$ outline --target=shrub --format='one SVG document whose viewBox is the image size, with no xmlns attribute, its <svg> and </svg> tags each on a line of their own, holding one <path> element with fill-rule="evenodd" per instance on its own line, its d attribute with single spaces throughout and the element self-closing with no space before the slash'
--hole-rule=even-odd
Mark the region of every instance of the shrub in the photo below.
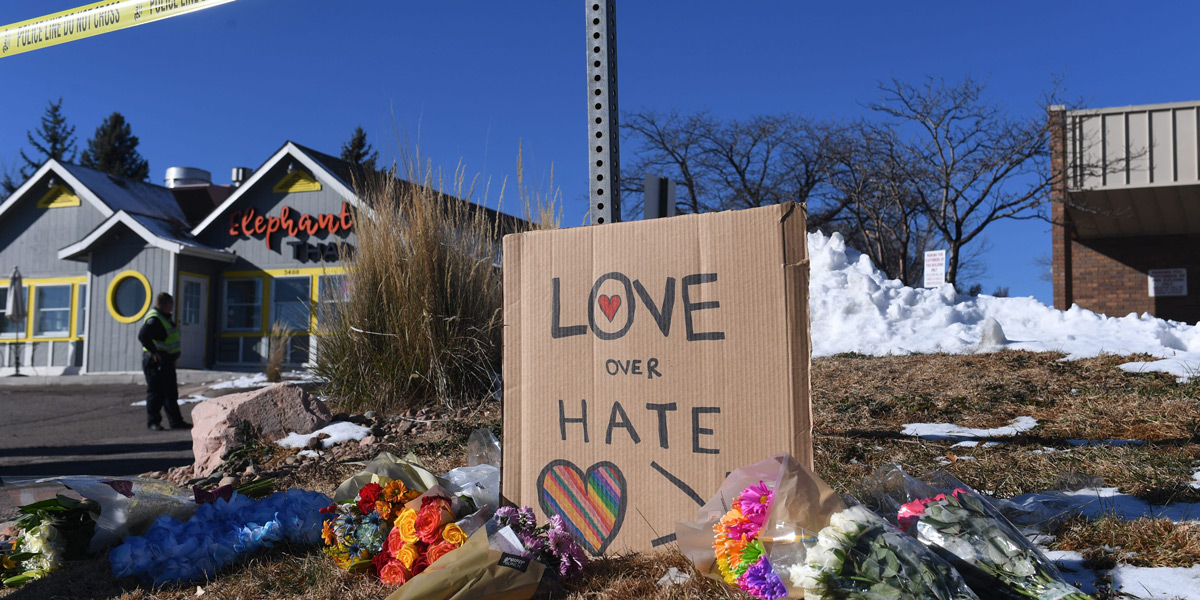
<svg viewBox="0 0 1200 600">
<path fill-rule="evenodd" d="M 286 324 L 279 322 L 274 322 L 269 337 L 268 356 L 263 370 L 268 382 L 277 383 L 282 380 L 282 367 L 285 360 L 288 356 L 291 341 L 288 335 L 289 329 Z"/>
<path fill-rule="evenodd" d="M 422 173 L 409 168 L 410 183 L 396 178 L 393 173 L 370 176 L 355 185 L 370 210 L 360 210 L 356 218 L 357 246 L 347 264 L 348 292 L 341 304 L 324 303 L 316 372 L 326 379 L 325 392 L 338 399 L 344 408 L 385 410 L 438 403 L 451 407 L 490 395 L 500 370 L 503 291 L 499 260 L 501 234 L 521 229 L 524 222 L 458 199 L 472 196 L 460 172 L 455 175 L 453 195 L 444 193 L 428 167 Z"/>
</svg>

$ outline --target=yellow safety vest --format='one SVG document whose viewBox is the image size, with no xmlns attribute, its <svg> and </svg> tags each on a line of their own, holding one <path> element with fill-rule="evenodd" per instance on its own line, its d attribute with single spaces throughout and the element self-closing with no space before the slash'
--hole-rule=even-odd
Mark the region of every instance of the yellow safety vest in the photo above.
<svg viewBox="0 0 1200 600">
<path fill-rule="evenodd" d="M 181 352 L 181 348 L 180 337 L 178 327 L 165 316 L 156 309 L 151 309 L 145 318 L 144 323 L 148 323 L 151 319 L 157 318 L 162 324 L 167 333 L 165 340 L 155 340 L 156 350 L 174 356 L 178 356 Z M 156 351 L 143 347 L 144 351 L 151 352 Z"/>
</svg>

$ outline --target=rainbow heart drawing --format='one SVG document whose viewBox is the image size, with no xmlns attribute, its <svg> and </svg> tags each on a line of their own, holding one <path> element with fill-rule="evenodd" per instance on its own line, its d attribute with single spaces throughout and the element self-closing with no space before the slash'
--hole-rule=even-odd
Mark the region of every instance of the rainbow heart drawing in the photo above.
<svg viewBox="0 0 1200 600">
<path fill-rule="evenodd" d="M 540 506 L 547 517 L 557 514 L 563 519 L 569 531 L 584 548 L 594 555 L 601 555 L 617 535 L 623 522 L 627 501 L 626 479 L 618 467 L 609 461 L 599 462 L 589 467 L 585 473 L 572 462 L 565 460 L 553 460 L 541 472 L 537 481 Z"/>
</svg>

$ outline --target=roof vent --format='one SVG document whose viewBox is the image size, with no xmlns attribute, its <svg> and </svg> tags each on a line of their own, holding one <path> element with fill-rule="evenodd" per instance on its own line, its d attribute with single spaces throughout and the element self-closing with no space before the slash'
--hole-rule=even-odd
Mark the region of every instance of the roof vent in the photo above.
<svg viewBox="0 0 1200 600">
<path fill-rule="evenodd" d="M 166 170 L 165 179 L 165 184 L 167 188 L 173 188 L 182 186 L 197 185 L 211 185 L 211 173 L 202 169 L 187 167 L 171 167 Z"/>
<path fill-rule="evenodd" d="M 231 177 L 232 185 L 236 187 L 239 186 L 247 180 L 252 175 L 252 169 L 245 167 L 233 167 Z"/>
</svg>

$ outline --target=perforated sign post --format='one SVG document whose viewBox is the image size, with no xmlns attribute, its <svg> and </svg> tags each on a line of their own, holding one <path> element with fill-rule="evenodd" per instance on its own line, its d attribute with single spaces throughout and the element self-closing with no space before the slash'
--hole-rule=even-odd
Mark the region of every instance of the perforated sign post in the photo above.
<svg viewBox="0 0 1200 600">
<path fill-rule="evenodd" d="M 620 183 L 617 84 L 615 0 L 586 0 L 589 122 L 589 155 L 590 193 L 589 222 L 597 226 L 620 221 Z"/>
</svg>

